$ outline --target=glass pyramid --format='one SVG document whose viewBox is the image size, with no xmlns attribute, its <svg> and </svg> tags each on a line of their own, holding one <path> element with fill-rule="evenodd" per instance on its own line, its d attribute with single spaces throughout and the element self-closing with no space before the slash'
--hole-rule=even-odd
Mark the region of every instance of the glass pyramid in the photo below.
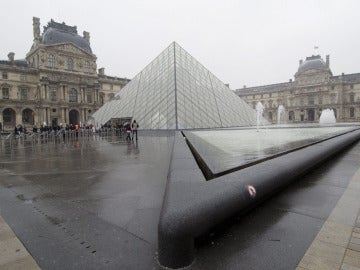
<svg viewBox="0 0 360 270">
<path fill-rule="evenodd" d="M 127 118 L 135 119 L 142 129 L 185 129 L 248 126 L 256 124 L 256 112 L 222 82 L 175 42 L 174 42 L 138 74 L 120 91 L 108 102 L 92 115 L 90 122 L 97 126 L 104 124 L 112 119 Z"/>
</svg>

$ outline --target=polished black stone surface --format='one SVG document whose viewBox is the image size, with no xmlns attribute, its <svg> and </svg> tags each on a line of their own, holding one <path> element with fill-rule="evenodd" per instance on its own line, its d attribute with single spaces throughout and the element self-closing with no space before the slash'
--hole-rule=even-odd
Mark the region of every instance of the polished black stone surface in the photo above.
<svg viewBox="0 0 360 270">
<path fill-rule="evenodd" d="M 117 137 L 107 138 L 94 137 L 63 143 L 44 142 L 35 144 L 19 139 L 13 141 L 11 149 L 8 141 L 2 141 L 0 159 L 0 213 L 12 228 L 42 269 L 151 269 L 157 265 L 155 258 L 157 247 L 157 227 L 164 191 L 173 141 L 172 133 L 149 134 L 143 137 L 140 132 L 138 142 L 127 143 Z"/>
<path fill-rule="evenodd" d="M 289 184 L 298 180 L 354 143 L 360 140 L 360 129 L 355 130 L 317 143 L 309 147 L 305 147 L 227 174 L 222 175 L 207 182 L 199 167 L 195 165 L 196 161 L 188 148 L 182 135 L 176 133 L 174 148 L 162 210 L 160 215 L 158 248 L 159 252 L 159 261 L 161 265 L 172 268 L 179 268 L 191 265 L 196 259 L 196 254 L 194 246 L 194 240 L 208 232 L 212 228 L 222 223 L 239 212 L 249 211 Z"/>
</svg>

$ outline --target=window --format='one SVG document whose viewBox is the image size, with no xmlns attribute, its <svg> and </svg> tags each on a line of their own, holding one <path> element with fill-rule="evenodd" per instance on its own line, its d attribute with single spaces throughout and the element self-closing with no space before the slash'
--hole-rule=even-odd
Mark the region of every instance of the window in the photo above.
<svg viewBox="0 0 360 270">
<path fill-rule="evenodd" d="M 6 71 L 3 71 L 2 74 L 2 79 L 8 79 L 8 75 Z"/>
<path fill-rule="evenodd" d="M 73 59 L 72 58 L 68 58 L 67 63 L 68 70 L 73 70 Z"/>
<path fill-rule="evenodd" d="M 273 119 L 273 115 L 272 112 L 269 112 L 268 115 L 270 121 L 274 120 Z"/>
<path fill-rule="evenodd" d="M 331 86 L 331 90 L 334 90 L 335 88 L 335 86 Z"/>
<path fill-rule="evenodd" d="M 304 98 L 300 98 L 300 106 L 304 106 Z"/>
<path fill-rule="evenodd" d="M 271 100 L 269 100 L 268 104 L 269 102 L 269 108 L 272 108 L 273 104 L 273 101 Z"/>
<path fill-rule="evenodd" d="M 52 89 L 50 92 L 50 97 L 51 101 L 56 101 L 57 99 L 57 93 L 56 89 Z"/>
<path fill-rule="evenodd" d="M 77 90 L 73 88 L 72 88 L 69 93 L 69 102 L 76 103 L 77 101 Z"/>
<path fill-rule="evenodd" d="M 289 119 L 290 121 L 294 121 L 295 120 L 295 116 L 294 111 L 289 111 Z"/>
<path fill-rule="evenodd" d="M 308 99 L 308 105 L 314 105 L 315 101 L 314 103 L 314 96 L 309 96 Z"/>
<path fill-rule="evenodd" d="M 3 111 L 3 122 L 6 124 L 8 124 L 12 122 L 12 121 L 15 117 L 15 111 L 9 108 Z"/>
<path fill-rule="evenodd" d="M 89 72 L 90 70 L 90 63 L 87 59 L 84 64 L 85 72 Z"/>
<path fill-rule="evenodd" d="M 353 85 L 351 83 L 350 88 L 351 89 L 353 89 Z"/>
<path fill-rule="evenodd" d="M 331 103 L 334 104 L 336 103 L 336 95 L 334 94 L 330 96 Z"/>
<path fill-rule="evenodd" d="M 352 107 L 350 109 L 350 118 L 356 117 L 355 116 L 355 109 L 356 108 Z"/>
<path fill-rule="evenodd" d="M 92 94 L 90 90 L 89 89 L 86 93 L 87 104 L 88 103 L 92 103 Z"/>
<path fill-rule="evenodd" d="M 34 112 L 30 109 L 25 109 L 22 113 L 22 122 L 25 124 L 29 124 L 33 125 L 34 123 Z"/>
<path fill-rule="evenodd" d="M 99 97 L 100 99 L 100 104 L 103 105 L 104 103 L 104 95 L 102 94 L 101 93 Z"/>
<path fill-rule="evenodd" d="M 53 68 L 55 67 L 55 59 L 54 55 L 50 54 L 48 57 L 48 67 Z"/>
<path fill-rule="evenodd" d="M 350 103 L 354 103 L 355 101 L 355 96 L 352 92 L 350 95 L 349 101 L 350 99 Z"/>
<path fill-rule="evenodd" d="M 2 88 L 2 99 L 9 99 L 9 88 Z"/>
<path fill-rule="evenodd" d="M 113 90 L 113 84 L 110 84 L 110 90 Z"/>
<path fill-rule="evenodd" d="M 21 88 L 20 91 L 20 100 L 28 100 L 28 89 L 24 88 Z"/>
<path fill-rule="evenodd" d="M 323 101 L 323 97 L 321 96 L 319 96 L 318 99 L 318 104 L 320 104 L 321 105 Z"/>
<path fill-rule="evenodd" d="M 25 74 L 21 74 L 20 77 L 21 82 L 22 81 L 26 81 L 26 75 Z"/>
</svg>

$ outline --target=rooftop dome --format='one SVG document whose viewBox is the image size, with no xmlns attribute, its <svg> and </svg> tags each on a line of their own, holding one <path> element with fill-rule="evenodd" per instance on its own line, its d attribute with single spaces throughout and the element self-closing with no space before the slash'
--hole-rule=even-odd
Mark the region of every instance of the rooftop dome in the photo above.
<svg viewBox="0 0 360 270">
<path fill-rule="evenodd" d="M 82 37 L 77 34 L 76 26 L 72 27 L 65 24 L 62 24 L 51 21 L 48 26 L 44 27 L 44 31 L 41 40 L 41 44 L 49 45 L 63 43 L 72 43 L 77 46 L 90 53 L 92 52 L 89 41 Z"/>
<path fill-rule="evenodd" d="M 319 70 L 327 70 L 328 68 L 325 62 L 321 59 L 320 55 L 316 55 L 316 56 L 307 57 L 305 61 L 299 66 L 298 71 L 299 73 L 304 72 L 308 70 L 314 69 Z"/>
</svg>

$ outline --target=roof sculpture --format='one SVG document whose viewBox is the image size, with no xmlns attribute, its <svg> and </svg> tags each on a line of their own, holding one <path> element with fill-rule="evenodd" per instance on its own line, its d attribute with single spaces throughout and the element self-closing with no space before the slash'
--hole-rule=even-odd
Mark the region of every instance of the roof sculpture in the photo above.
<svg viewBox="0 0 360 270">
<path fill-rule="evenodd" d="M 105 104 L 93 114 L 90 122 L 96 125 L 104 124 L 113 118 L 122 118 L 131 117 L 139 122 L 142 129 L 182 129 L 205 128 L 214 128 L 256 125 L 256 112 L 222 82 L 175 42 L 173 42 L 156 58 L 129 82 L 121 91 L 116 94 L 112 100 Z"/>
<path fill-rule="evenodd" d="M 299 66 L 298 71 L 299 73 L 302 72 L 313 69 L 318 70 L 326 70 L 329 68 L 325 62 L 321 59 L 320 55 L 315 55 L 317 56 L 306 57 L 306 60 Z"/>
<path fill-rule="evenodd" d="M 43 44 L 48 45 L 64 43 L 72 43 L 82 49 L 89 53 L 92 53 L 89 40 L 89 33 L 84 32 L 84 37 L 78 35 L 77 28 L 76 26 L 69 26 L 64 23 L 58 23 L 53 20 L 51 20 L 48 25 L 44 27 L 43 35 L 41 36 L 40 43 Z"/>
</svg>

